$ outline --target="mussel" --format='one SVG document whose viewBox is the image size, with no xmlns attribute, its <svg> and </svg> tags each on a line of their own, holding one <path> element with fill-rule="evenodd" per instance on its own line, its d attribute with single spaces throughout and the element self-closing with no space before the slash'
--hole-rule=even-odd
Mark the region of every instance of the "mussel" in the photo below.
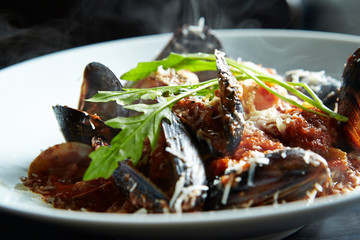
<svg viewBox="0 0 360 240">
<path fill-rule="evenodd" d="M 119 162 L 119 165 L 112 175 L 117 186 L 125 195 L 128 200 L 133 206 L 136 209 L 144 209 L 150 213 L 161 213 L 169 211 L 169 199 L 167 195 L 140 172 L 134 168 L 124 162 Z"/>
<path fill-rule="evenodd" d="M 101 103 L 93 102 L 87 102 L 86 99 L 89 99 L 95 95 L 99 91 L 122 91 L 123 87 L 120 81 L 112 71 L 108 68 L 102 64 L 97 62 L 92 62 L 85 67 L 79 100 L 78 109 L 86 112 L 90 114 L 97 114 L 103 121 L 120 116 L 127 116 L 128 110 L 119 105 L 114 102 Z"/>
<path fill-rule="evenodd" d="M 343 82 L 340 90 L 338 104 L 338 113 L 348 117 L 348 122 L 342 123 L 342 127 L 344 136 L 349 148 L 359 151 L 360 149 L 360 47 L 348 58 L 346 65 L 343 72 Z"/>
<path fill-rule="evenodd" d="M 156 60 L 162 59 L 168 57 L 171 52 L 182 54 L 193 53 L 200 53 L 198 52 L 213 54 L 216 48 L 217 49 L 222 51 L 223 49 L 222 45 L 218 38 L 214 35 L 213 31 L 206 25 L 204 18 L 200 18 L 198 25 L 185 25 L 177 29 L 174 33 L 172 38 L 156 58 Z M 203 81 L 211 79 L 216 78 L 217 74 L 216 71 L 204 71 L 202 72 L 198 72 L 196 73 L 200 81 Z"/>
<path fill-rule="evenodd" d="M 201 210 L 205 200 L 207 188 L 206 173 L 202 159 L 194 141 L 181 122 L 172 113 L 171 124 L 164 120 L 162 123 L 163 133 L 156 147 L 146 163 L 141 163 L 138 171 L 131 166 L 120 163 L 113 175 L 115 182 L 118 186 L 138 208 L 144 208 L 149 212 L 185 212 Z"/>
<path fill-rule="evenodd" d="M 317 192 L 329 187 L 331 182 L 330 174 L 326 160 L 319 155 L 313 152 L 299 148 L 286 148 L 269 152 L 264 154 L 258 153 L 252 158 L 248 158 L 246 161 L 250 162 L 249 166 L 244 172 L 240 166 L 240 173 L 235 166 L 232 171 L 231 168 L 220 180 L 214 179 L 214 186 L 210 188 L 207 206 L 212 209 L 237 208 L 243 208 L 299 200 L 315 196 Z"/>
<path fill-rule="evenodd" d="M 224 124 L 225 135 L 228 141 L 227 145 L 227 149 L 230 154 L 234 152 L 237 148 L 241 140 L 242 135 L 244 128 L 245 123 L 244 114 L 242 103 L 240 99 L 240 93 L 239 86 L 237 81 L 231 72 L 227 63 L 225 59 L 225 54 L 215 49 L 216 63 L 219 75 L 218 79 L 219 81 L 220 98 L 222 107 L 220 112 L 222 116 Z"/>
<path fill-rule="evenodd" d="M 91 147 L 85 144 L 76 142 L 68 142 L 53 146 L 42 152 L 31 164 L 28 171 L 28 177 L 23 179 L 24 185 L 28 187 L 33 191 L 41 194 L 46 202 L 51 203 L 54 207 L 77 210 L 83 209 L 84 210 L 104 212 L 116 205 L 121 207 L 126 200 L 122 193 L 118 190 L 112 179 L 104 179 L 100 178 L 89 181 L 82 181 L 82 177 L 84 173 L 89 165 L 91 160 L 88 156 L 92 149 Z"/>
<path fill-rule="evenodd" d="M 111 139 L 118 134 L 119 130 L 111 127 L 105 124 L 98 116 L 89 114 L 86 112 L 82 111 L 72 108 L 66 106 L 56 105 L 53 109 L 61 131 L 66 141 L 71 142 L 79 142 L 84 143 L 90 145 L 93 137 L 98 137 L 102 138 L 106 142 L 110 143 Z"/>
<path fill-rule="evenodd" d="M 156 58 L 157 60 L 162 59 L 168 57 L 171 52 L 180 53 L 195 53 L 199 52 L 208 53 L 212 54 L 215 49 L 223 50 L 222 45 L 209 27 L 204 24 L 204 19 L 200 17 L 198 25 L 185 25 L 177 29 L 174 33 L 172 38 Z"/>
<path fill-rule="evenodd" d="M 229 67 L 226 62 L 224 57 L 224 53 L 219 51 L 215 51 L 215 55 L 217 59 L 218 76 L 219 86 L 219 96 L 210 101 L 203 101 L 202 99 L 192 98 L 184 99 L 180 101 L 174 106 L 173 110 L 185 125 L 192 131 L 193 135 L 207 147 L 208 158 L 233 154 L 236 150 L 241 140 L 245 123 L 245 119 L 243 107 L 240 98 L 240 91 L 237 81 L 230 71 Z"/>
<path fill-rule="evenodd" d="M 288 71 L 286 73 L 286 80 L 290 82 L 297 83 L 306 83 L 323 102 L 325 105 L 331 109 L 335 109 L 336 102 L 338 97 L 341 84 L 341 81 L 325 74 L 325 71 L 320 71 L 316 72 L 312 71 L 307 71 L 300 69 Z M 309 96 L 309 93 L 299 86 L 298 90 Z"/>
<path fill-rule="evenodd" d="M 197 143 L 188 132 L 186 128 L 176 116 L 172 113 L 171 118 L 171 124 L 166 121 L 163 121 L 162 125 L 166 142 L 166 146 L 165 150 L 170 154 L 172 159 L 173 159 L 176 170 L 177 179 L 173 195 L 170 203 L 170 207 L 174 207 L 177 212 L 181 211 L 188 211 L 202 208 L 206 196 L 207 186 L 206 173 L 202 157 L 198 147 Z"/>
<path fill-rule="evenodd" d="M 220 43 L 206 26 L 201 21 L 199 26 L 185 26 L 177 31 L 157 59 L 168 57 L 170 52 L 185 53 L 205 52 L 211 53 L 215 52 L 217 72 L 213 71 L 207 76 L 198 73 L 199 78 L 193 73 L 162 68 L 131 87 L 149 87 L 180 84 L 190 84 L 216 77 L 220 86 L 210 98 L 192 95 L 178 101 L 173 107 L 168 119 L 162 119 L 160 135 L 153 150 L 149 140 L 145 137 L 142 156 L 135 167 L 129 159 L 119 159 L 118 167 L 108 179 L 99 178 L 84 182 L 82 178 L 91 160 L 88 154 L 100 147 L 111 147 L 111 141 L 121 130 L 106 125 L 104 121 L 117 117 L 129 117 L 140 113 L 130 112 L 116 103 L 92 103 L 85 101 L 101 90 L 123 91 L 123 87 L 115 75 L 104 65 L 94 62 L 86 65 L 78 109 L 57 105 L 53 109 L 66 142 L 49 148 L 41 153 L 30 166 L 27 178 L 22 182 L 35 192 L 42 194 L 47 201 L 60 208 L 108 212 L 134 212 L 144 210 L 148 213 L 187 212 L 260 206 L 313 198 L 317 196 L 335 193 L 338 189 L 350 189 L 357 184 L 358 159 L 360 148 L 360 95 L 360 48 L 350 57 L 344 70 L 343 83 L 339 94 L 338 111 L 349 118 L 349 122 L 342 124 L 347 145 L 340 150 L 338 144 L 338 124 L 314 113 L 309 113 L 288 104 L 272 104 L 263 104 L 262 108 L 248 107 L 256 101 L 266 100 L 264 91 L 249 78 L 239 83 L 231 72 Z M 323 93 L 323 100 L 329 97 L 329 92 L 336 92 L 338 87 L 332 88 L 321 88 L 319 93 Z M 145 103 L 152 104 L 158 100 L 154 99 Z M 336 181 L 343 185 L 337 188 Z"/>
</svg>

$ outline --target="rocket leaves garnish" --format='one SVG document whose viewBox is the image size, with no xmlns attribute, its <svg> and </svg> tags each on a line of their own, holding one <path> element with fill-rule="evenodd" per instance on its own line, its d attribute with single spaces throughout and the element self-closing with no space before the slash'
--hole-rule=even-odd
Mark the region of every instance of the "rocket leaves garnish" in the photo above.
<svg viewBox="0 0 360 240">
<path fill-rule="evenodd" d="M 117 166 L 118 162 L 123 160 L 130 159 L 135 166 L 140 159 L 143 151 L 144 141 L 147 138 L 150 142 L 151 148 L 154 149 L 160 132 L 162 119 L 166 119 L 170 121 L 170 117 L 172 106 L 178 101 L 183 98 L 208 88 L 217 84 L 217 79 L 194 85 L 182 86 L 172 86 L 160 87 L 150 90 L 151 94 L 145 89 L 126 89 L 120 92 L 100 92 L 89 100 L 102 102 L 113 101 L 123 104 L 129 104 L 129 100 L 122 97 L 127 96 L 132 100 L 147 99 L 158 99 L 158 102 L 153 104 L 138 104 L 126 105 L 125 108 L 144 113 L 131 117 L 118 117 L 109 120 L 105 123 L 112 127 L 122 129 L 120 133 L 111 141 L 111 147 L 103 146 L 90 154 L 92 161 L 84 176 L 84 180 L 88 180 L 100 177 L 109 178 Z"/>
<path fill-rule="evenodd" d="M 147 62 L 142 62 L 138 63 L 137 67 L 132 69 L 121 76 L 120 78 L 124 80 L 131 81 L 137 81 L 146 78 L 150 74 L 158 69 L 159 66 L 161 66 L 165 69 L 170 68 L 174 68 L 175 70 L 186 69 L 193 72 L 212 70 L 216 71 L 215 56 L 213 55 L 201 53 L 193 54 L 181 54 L 171 53 L 168 57 L 162 60 Z"/>
<path fill-rule="evenodd" d="M 209 95 L 213 95 L 218 86 L 217 78 L 199 84 L 176 86 L 168 86 L 146 89 L 124 88 L 124 91 L 101 91 L 87 101 L 98 102 L 103 102 L 114 101 L 128 109 L 134 110 L 143 114 L 130 117 L 118 117 L 105 122 L 110 126 L 116 128 L 121 129 L 120 133 L 111 141 L 111 147 L 105 146 L 99 148 L 90 154 L 92 161 L 84 176 L 84 180 L 88 180 L 100 177 L 109 178 L 117 167 L 119 161 L 130 159 L 135 166 L 142 156 L 145 138 L 149 140 L 152 149 L 155 148 L 161 127 L 161 122 L 164 118 L 170 121 L 169 115 L 174 104 L 183 98 L 193 95 L 202 96 Z M 227 61 L 234 75 L 238 80 L 247 79 L 254 79 L 259 85 L 278 97 L 302 109 L 313 112 L 320 115 L 334 118 L 340 121 L 347 121 L 347 118 L 327 108 L 305 83 L 301 85 L 308 92 L 311 98 L 302 93 L 293 87 L 293 84 L 280 80 L 271 75 L 254 69 L 243 63 L 227 58 Z M 136 68 L 132 69 L 121 76 L 121 79 L 129 81 L 137 81 L 145 78 L 161 66 L 165 69 L 172 68 L 176 70 L 185 69 L 195 72 L 201 71 L 216 70 L 215 55 L 199 53 L 200 54 L 179 54 L 171 53 L 168 58 L 157 61 L 139 63 Z M 320 112 L 314 110 L 281 95 L 269 87 L 266 83 L 271 83 L 280 85 L 299 98 L 322 111 Z M 138 100 L 145 100 L 147 99 L 158 100 L 153 104 L 133 103 Z"/>
</svg>

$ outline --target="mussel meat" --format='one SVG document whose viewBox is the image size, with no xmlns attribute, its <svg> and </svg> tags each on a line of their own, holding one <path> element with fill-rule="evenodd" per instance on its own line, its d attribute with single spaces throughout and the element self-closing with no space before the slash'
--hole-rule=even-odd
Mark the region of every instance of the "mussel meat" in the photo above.
<svg viewBox="0 0 360 240">
<path fill-rule="evenodd" d="M 55 207 L 76 210 L 83 210 L 103 212 L 115 207 L 122 208 L 126 199 L 118 189 L 111 178 L 107 179 L 100 178 L 89 181 L 82 181 L 82 177 L 84 173 L 89 165 L 91 160 L 88 155 L 93 149 L 89 146 L 85 144 L 76 142 L 66 142 L 68 143 L 59 144 L 49 148 L 41 153 L 31 164 L 28 171 L 28 177 L 23 180 L 24 185 L 28 187 L 33 191 L 42 195 L 45 201 L 51 204 Z"/>
</svg>

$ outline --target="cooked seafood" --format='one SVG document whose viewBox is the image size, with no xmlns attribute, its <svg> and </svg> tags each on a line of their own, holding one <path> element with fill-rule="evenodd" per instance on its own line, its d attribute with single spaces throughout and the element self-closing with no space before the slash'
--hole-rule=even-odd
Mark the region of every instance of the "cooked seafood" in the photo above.
<svg viewBox="0 0 360 240">
<path fill-rule="evenodd" d="M 171 52 L 180 53 L 195 53 L 199 52 L 208 53 L 213 53 L 215 49 L 222 50 L 222 45 L 209 27 L 205 25 L 205 19 L 200 17 L 198 26 L 190 25 L 186 25 L 176 30 L 172 38 L 156 58 L 157 60 L 162 59 L 168 57 Z"/>
<path fill-rule="evenodd" d="M 325 188 L 329 188 L 331 181 L 330 174 L 326 160 L 319 155 L 313 152 L 299 148 L 287 148 L 269 152 L 266 154 L 255 154 L 246 160 L 250 165 L 246 171 L 246 163 L 241 161 L 227 170 L 228 173 L 222 176 L 221 179 L 216 179 L 208 200 L 209 209 L 235 208 L 264 205 L 292 201 L 304 198 L 308 195 L 316 195 L 318 191 L 322 192 Z"/>
<path fill-rule="evenodd" d="M 75 210 L 85 209 L 92 211 L 104 212 L 117 206 L 120 208 L 124 205 L 125 199 L 114 183 L 112 179 L 96 179 L 89 181 L 81 181 L 82 177 L 90 162 L 89 153 L 93 151 L 91 147 L 85 144 L 76 142 L 67 142 L 49 148 L 41 153 L 31 164 L 28 171 L 28 177 L 23 179 L 25 186 L 29 186 L 36 193 L 41 194 L 46 202 L 50 203 L 57 208 L 65 208 Z"/>
<path fill-rule="evenodd" d="M 168 57 L 170 53 L 179 53 L 183 54 L 190 53 L 199 53 L 199 52 L 212 54 L 217 49 L 223 52 L 223 48 L 221 42 L 217 38 L 209 27 L 205 25 L 205 19 L 200 17 L 198 25 L 185 25 L 175 31 L 172 38 L 156 58 L 157 60 L 162 59 Z M 216 71 L 202 71 L 196 73 L 200 81 L 204 81 L 210 79 L 215 78 L 217 74 Z"/>
<path fill-rule="evenodd" d="M 135 207 L 145 209 L 149 212 L 180 212 L 185 211 L 201 210 L 205 201 L 204 194 L 207 189 L 205 169 L 200 155 L 198 151 L 194 146 L 194 142 L 185 128 L 173 114 L 171 125 L 167 122 L 163 120 L 162 127 L 164 131 L 158 144 L 153 153 L 146 162 L 143 162 L 140 169 L 143 173 L 127 164 L 121 162 L 113 175 L 116 184 L 128 197 Z"/>
<path fill-rule="evenodd" d="M 345 138 L 350 147 L 356 150 L 360 150 L 360 94 L 359 96 L 360 88 L 360 49 L 357 49 L 349 58 L 343 72 L 343 82 L 342 86 L 340 90 L 339 99 L 339 113 L 348 116 L 349 120 L 347 123 L 342 124 L 343 126 Z"/>
<path fill-rule="evenodd" d="M 240 98 L 240 90 L 237 81 L 231 72 L 226 62 L 224 53 L 217 50 L 215 52 L 217 68 L 219 73 L 219 85 L 221 105 L 222 107 L 220 112 L 224 123 L 225 135 L 228 142 L 227 149 L 231 155 L 237 148 L 241 140 L 245 123 L 244 112 Z"/>
<path fill-rule="evenodd" d="M 93 62 L 88 64 L 85 68 L 84 73 L 79 100 L 78 109 L 86 112 L 90 114 L 95 114 L 99 116 L 103 121 L 116 117 L 121 116 L 127 116 L 128 110 L 123 108 L 122 106 L 115 103 L 109 103 L 105 104 L 101 103 L 87 102 L 86 99 L 89 99 L 95 95 L 99 91 L 122 91 L 123 87 L 120 81 L 112 71 L 102 64 L 97 62 Z"/>
<path fill-rule="evenodd" d="M 118 168 L 114 171 L 113 176 L 114 180 L 120 191 L 124 193 L 126 197 L 131 203 L 135 209 L 146 209 L 147 212 L 157 213 L 161 213 L 169 209 L 169 199 L 167 195 L 160 189 L 154 184 L 147 179 L 142 173 L 138 171 L 130 165 L 120 161 Z"/>
<path fill-rule="evenodd" d="M 91 145 L 92 140 L 94 136 L 102 138 L 105 142 L 110 142 L 113 137 L 120 131 L 105 124 L 98 116 L 89 114 L 83 111 L 72 108 L 66 106 L 56 105 L 53 109 L 61 131 L 66 141 L 71 142 L 79 142 Z"/>
<path fill-rule="evenodd" d="M 332 77 L 325 75 L 325 71 L 317 71 L 319 72 L 308 71 L 301 69 L 297 69 L 286 72 L 286 80 L 295 83 L 306 83 L 316 94 L 323 102 L 327 106 L 332 109 L 334 109 L 339 94 L 339 90 L 341 85 L 341 81 Z M 301 87 L 298 89 L 307 95 L 306 91 L 303 91 Z"/>
<path fill-rule="evenodd" d="M 200 152 L 196 146 L 197 143 L 193 140 L 183 124 L 172 113 L 171 124 L 165 121 L 162 124 L 166 141 L 166 146 L 165 151 L 167 151 L 173 160 L 177 175 L 178 175 L 176 185 L 170 203 L 170 207 L 174 207 L 176 212 L 188 211 L 196 209 L 201 210 L 206 196 L 204 193 L 208 190 L 205 169 Z"/>
<path fill-rule="evenodd" d="M 259 66 L 255 69 L 246 63 L 225 58 L 224 52 L 215 50 L 215 55 L 205 54 L 170 55 L 173 62 L 157 61 L 151 63 L 152 73 L 124 90 L 119 81 L 111 71 L 101 64 L 91 63 L 85 70 L 79 110 L 59 105 L 53 107 L 61 129 L 67 142 L 51 147 L 40 154 L 30 166 L 28 176 L 22 180 L 32 191 L 42 194 L 45 200 L 59 208 L 94 211 L 128 213 L 138 212 L 157 213 L 201 211 L 269 205 L 324 196 L 352 191 L 358 187 L 360 178 L 359 149 L 359 108 L 357 79 L 360 49 L 350 57 L 344 71 L 344 80 L 340 90 L 337 113 L 324 106 L 322 101 L 304 84 L 307 95 L 301 94 L 272 70 Z M 217 77 L 204 82 L 187 69 L 199 69 L 188 64 L 201 64 L 201 71 L 217 71 Z M 183 42 L 181 52 L 191 52 L 195 49 Z M 91 105 L 84 104 L 84 99 L 92 97 Z M 132 73 L 140 72 L 149 70 L 136 68 Z M 165 69 L 160 63 L 168 64 Z M 94 91 L 102 91 L 94 96 Z M 165 50 L 166 58 L 170 53 Z M 205 48 L 215 47 L 211 44 Z M 341 128 L 346 130 L 342 135 Z M 124 146 L 131 148 L 132 153 Z"/>
</svg>

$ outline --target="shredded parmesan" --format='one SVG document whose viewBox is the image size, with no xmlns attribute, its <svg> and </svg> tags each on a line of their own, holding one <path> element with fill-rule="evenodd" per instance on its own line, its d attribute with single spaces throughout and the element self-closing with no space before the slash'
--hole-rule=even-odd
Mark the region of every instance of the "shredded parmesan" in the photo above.
<svg viewBox="0 0 360 240">
<path fill-rule="evenodd" d="M 186 187 L 185 186 L 185 176 L 186 175 L 182 174 L 176 184 L 174 193 L 169 203 L 169 207 L 174 207 L 176 213 L 181 213 L 182 211 L 182 204 L 186 202 L 189 202 L 191 206 L 195 206 L 197 197 L 201 196 L 204 192 L 208 190 L 208 186 L 204 185 L 193 185 Z"/>
<path fill-rule="evenodd" d="M 247 157 L 247 160 L 250 164 L 249 172 L 247 182 L 248 186 L 254 186 L 253 179 L 254 181 L 255 167 L 258 165 L 268 165 L 270 161 L 270 159 L 266 157 L 265 157 L 264 153 L 256 151 L 253 151 L 250 156 L 251 157 Z"/>
<path fill-rule="evenodd" d="M 184 162 L 184 158 L 185 160 L 186 158 L 187 157 L 180 152 L 175 149 L 174 149 L 170 147 L 166 147 L 165 150 L 166 151 L 172 154 L 172 155 L 177 157 Z"/>
<path fill-rule="evenodd" d="M 181 194 L 182 188 L 184 188 L 185 182 L 185 176 L 186 175 L 182 174 L 181 175 L 176 183 L 175 188 L 175 190 L 171 199 L 169 203 L 169 205 L 171 208 L 174 204 L 179 195 Z"/>
<path fill-rule="evenodd" d="M 331 85 L 329 84 L 334 84 L 338 85 L 339 88 L 340 86 L 340 81 L 337 81 L 337 80 L 325 75 L 325 71 L 316 71 L 318 72 L 312 71 L 308 71 L 301 69 L 297 69 L 289 71 L 286 72 L 286 76 L 288 76 L 290 81 L 296 83 L 302 82 L 305 83 L 311 87 L 315 92 L 319 92 L 320 91 L 322 86 Z"/>
<path fill-rule="evenodd" d="M 312 189 L 314 190 L 308 191 L 307 190 L 306 194 L 308 198 L 308 204 L 311 204 L 315 199 L 318 191 L 316 189 Z"/>
<path fill-rule="evenodd" d="M 273 199 L 274 202 L 274 205 L 278 205 L 278 199 L 280 191 L 276 191 L 274 195 L 273 196 L 274 201 Z"/>
<path fill-rule="evenodd" d="M 129 192 L 133 192 L 137 186 L 137 182 L 134 182 L 134 183 L 130 189 Z"/>
<path fill-rule="evenodd" d="M 270 133 L 275 134 L 278 132 L 283 135 L 284 134 L 288 124 L 289 124 L 291 120 L 291 116 L 289 114 L 285 114 L 279 113 L 279 111 L 274 107 L 272 107 L 267 109 L 259 111 L 255 110 L 255 109 L 249 113 L 247 117 L 248 118 L 247 120 L 253 123 L 254 127 L 264 130 L 265 130 Z"/>
<path fill-rule="evenodd" d="M 224 205 L 228 204 L 227 203 L 228 198 L 230 193 L 232 183 L 231 179 L 229 179 L 224 187 L 223 194 L 222 193 L 221 203 Z"/>
<path fill-rule="evenodd" d="M 205 19 L 204 17 L 201 17 L 198 22 L 198 25 L 191 25 L 188 27 L 189 31 L 193 33 L 194 34 L 198 35 L 201 39 L 205 40 L 206 37 L 204 33 Z M 188 34 L 188 32 L 184 32 L 183 30 L 183 34 L 186 35 Z M 186 30 L 186 28 L 183 29 Z"/>
<path fill-rule="evenodd" d="M 319 183 L 315 183 L 314 187 L 315 187 L 317 191 L 322 192 L 323 190 L 323 188 Z"/>
</svg>

